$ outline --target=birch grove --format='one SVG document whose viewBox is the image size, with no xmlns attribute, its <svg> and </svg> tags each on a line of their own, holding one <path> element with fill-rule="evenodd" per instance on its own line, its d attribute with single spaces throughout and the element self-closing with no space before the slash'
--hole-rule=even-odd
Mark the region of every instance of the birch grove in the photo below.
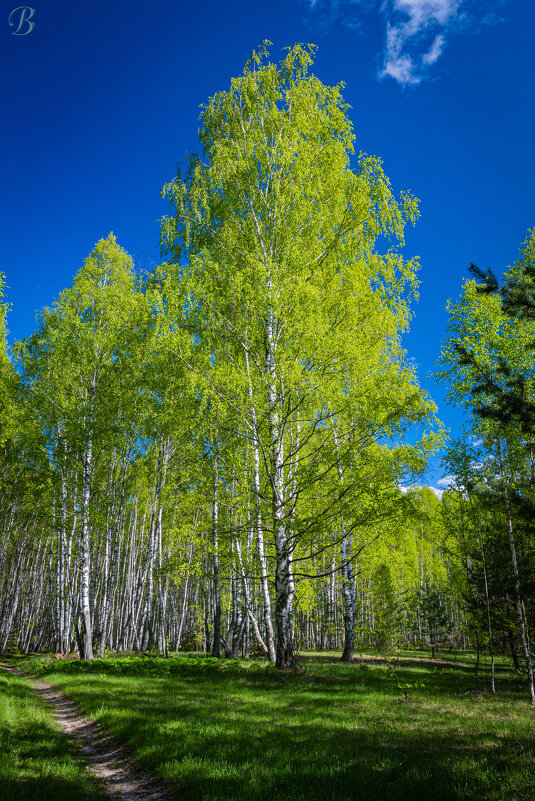
<svg viewBox="0 0 535 801">
<path fill-rule="evenodd" d="M 428 489 L 410 485 L 444 438 L 432 402 L 423 391 L 401 345 L 417 287 L 417 260 L 403 257 L 404 229 L 418 218 L 417 201 L 408 192 L 395 195 L 377 157 L 354 156 L 355 138 L 341 86 L 326 87 L 310 72 L 314 49 L 295 45 L 278 65 L 269 62 L 266 43 L 231 85 L 203 105 L 199 138 L 202 150 L 162 189 L 170 210 L 161 222 L 162 251 L 167 259 L 149 274 L 137 275 L 132 259 L 111 234 L 97 243 L 68 288 L 42 313 L 35 333 L 14 347 L 15 370 L 3 341 L 0 364 L 0 650 L 74 652 L 86 660 L 115 651 L 168 654 L 178 649 L 203 650 L 214 657 L 263 656 L 281 669 L 294 668 L 300 648 L 338 649 L 347 663 L 369 646 L 386 652 L 403 646 L 458 647 L 485 641 L 488 649 L 521 646 L 531 670 L 529 628 L 534 606 L 527 582 L 534 560 L 516 508 L 505 507 L 492 518 L 471 494 L 468 515 L 464 487 L 448 492 L 442 502 Z M 514 571 L 507 587 L 497 585 L 498 548 L 493 539 L 510 544 Z M 509 459 L 500 472 L 514 492 L 520 460 Z M 8 307 L 1 305 L 2 333 Z"/>
</svg>

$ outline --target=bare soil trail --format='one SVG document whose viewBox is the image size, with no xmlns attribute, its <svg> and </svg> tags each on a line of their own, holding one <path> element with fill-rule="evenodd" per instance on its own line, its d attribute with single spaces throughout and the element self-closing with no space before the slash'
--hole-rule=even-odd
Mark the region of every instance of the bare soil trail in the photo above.
<svg viewBox="0 0 535 801">
<path fill-rule="evenodd" d="M 101 729 L 100 725 L 81 714 L 73 702 L 51 685 L 35 678 L 6 664 L 0 662 L 0 668 L 25 679 L 32 687 L 36 693 L 52 710 L 53 716 L 61 730 L 76 741 L 87 765 L 87 769 L 93 772 L 101 782 L 110 799 L 126 801 L 177 801 L 175 797 L 160 779 L 152 778 L 138 770 L 134 765 L 131 757 L 126 748 Z"/>
</svg>

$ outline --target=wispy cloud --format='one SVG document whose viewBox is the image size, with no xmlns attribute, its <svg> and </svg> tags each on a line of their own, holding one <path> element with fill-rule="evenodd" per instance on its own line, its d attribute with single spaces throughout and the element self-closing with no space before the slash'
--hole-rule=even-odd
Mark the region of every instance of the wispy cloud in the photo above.
<svg viewBox="0 0 535 801">
<path fill-rule="evenodd" d="M 386 41 L 383 66 L 378 76 L 382 78 L 389 76 L 403 85 L 420 83 L 429 67 L 437 61 L 446 46 L 446 35 L 460 18 L 462 0 L 392 0 L 383 5 L 383 12 L 387 18 L 386 27 Z"/>
<path fill-rule="evenodd" d="M 314 15 L 323 20 L 323 24 L 337 18 L 353 29 L 364 29 L 367 15 L 375 13 L 384 23 L 384 43 L 377 75 L 379 79 L 391 78 L 404 86 L 417 85 L 431 75 L 431 69 L 442 55 L 450 38 L 459 31 L 477 32 L 484 26 L 503 21 L 497 12 L 507 0 L 451 0 L 307 0 Z"/>
<path fill-rule="evenodd" d="M 437 485 L 440 487 L 446 487 L 446 488 L 456 484 L 457 479 L 455 475 L 450 475 L 442 478 L 437 481 Z"/>
<path fill-rule="evenodd" d="M 409 487 L 399 485 L 399 489 L 402 494 L 406 494 L 412 491 L 417 491 L 422 489 L 425 487 L 433 492 L 438 499 L 441 500 L 443 495 L 444 490 L 430 485 L 411 484 Z"/>
</svg>

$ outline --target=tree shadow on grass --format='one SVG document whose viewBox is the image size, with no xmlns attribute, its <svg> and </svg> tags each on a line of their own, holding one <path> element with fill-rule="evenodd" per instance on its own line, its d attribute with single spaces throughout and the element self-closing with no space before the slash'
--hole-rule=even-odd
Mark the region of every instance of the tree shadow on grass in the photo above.
<svg viewBox="0 0 535 801">
<path fill-rule="evenodd" d="M 232 674 L 194 664 L 183 665 L 175 675 L 156 676 L 148 664 L 133 676 L 120 676 L 113 670 L 84 675 L 70 665 L 61 670 L 60 684 L 84 709 L 134 748 L 139 765 L 166 777 L 180 799 L 215 801 L 287 801 L 344 801 L 357 798 L 361 801 L 420 801 L 465 801 L 469 799 L 532 801 L 535 796 L 535 769 L 532 756 L 533 736 L 519 749 L 514 729 L 500 738 L 493 734 L 493 722 L 469 727 L 481 704 L 467 696 L 466 706 L 448 707 L 446 697 L 471 685 L 472 675 L 464 666 L 444 673 L 426 673 L 426 691 L 405 705 L 389 686 L 386 671 L 348 666 L 333 675 L 304 673 L 300 675 L 236 669 Z M 406 668 L 407 679 L 415 676 Z"/>
<path fill-rule="evenodd" d="M 326 702 L 351 688 L 356 694 L 372 691 L 399 694 L 394 688 L 397 684 L 385 663 L 375 664 L 355 662 L 349 665 L 341 665 L 335 656 L 315 656 L 303 658 L 304 672 L 280 672 L 267 665 L 255 665 L 246 670 L 240 662 L 227 663 L 212 659 L 132 659 L 95 660 L 91 663 L 77 662 L 62 662 L 45 665 L 39 669 L 40 675 L 73 675 L 96 674 L 109 677 L 111 681 L 118 677 L 146 680 L 150 678 L 155 682 L 176 679 L 196 686 L 199 682 L 204 686 L 220 689 L 228 684 L 231 688 L 236 683 L 260 692 L 295 691 L 322 693 Z M 458 697 L 471 693 L 474 689 L 475 667 L 466 664 L 430 663 L 426 658 L 402 661 L 398 666 L 397 674 L 401 684 L 418 685 L 426 695 L 437 699 Z M 522 678 L 506 671 L 496 676 L 502 698 L 512 698 L 522 691 Z M 480 674 L 479 688 L 485 688 L 487 676 Z"/>
<path fill-rule="evenodd" d="M 512 754 L 506 745 L 489 750 L 485 736 L 459 736 L 453 740 L 449 733 L 402 732 L 394 726 L 381 726 L 379 721 L 334 728 L 330 724 L 283 722 L 279 719 L 253 720 L 248 710 L 231 715 L 229 709 L 213 708 L 209 702 L 195 710 L 174 708 L 184 725 L 172 732 L 166 724 L 170 722 L 170 706 L 157 705 L 151 711 L 138 709 L 127 725 L 123 722 L 121 734 L 135 747 L 142 765 L 165 774 L 180 799 L 210 799 L 217 801 L 288 799 L 328 801 L 357 798 L 363 800 L 432 799 L 436 801 L 454 801 L 511 797 L 532 801 L 535 784 L 535 772 L 530 753 Z M 514 789 L 505 796 L 493 791 L 502 786 L 507 772 Z"/>
</svg>

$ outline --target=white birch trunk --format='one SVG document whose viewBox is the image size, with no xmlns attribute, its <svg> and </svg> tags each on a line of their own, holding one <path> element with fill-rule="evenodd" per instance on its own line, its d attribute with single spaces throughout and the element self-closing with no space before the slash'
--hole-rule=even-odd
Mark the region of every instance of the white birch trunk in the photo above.
<svg viewBox="0 0 535 801">
<path fill-rule="evenodd" d="M 81 610 L 83 625 L 82 637 L 83 645 L 83 651 L 80 655 L 80 659 L 89 660 L 93 659 L 92 626 L 90 606 L 91 553 L 90 544 L 90 531 L 89 514 L 91 491 L 91 481 L 93 446 L 93 425 L 95 394 L 95 378 L 93 377 L 90 390 L 88 432 L 83 464 L 82 515 L 82 527 L 80 547 L 81 602 Z"/>
</svg>

